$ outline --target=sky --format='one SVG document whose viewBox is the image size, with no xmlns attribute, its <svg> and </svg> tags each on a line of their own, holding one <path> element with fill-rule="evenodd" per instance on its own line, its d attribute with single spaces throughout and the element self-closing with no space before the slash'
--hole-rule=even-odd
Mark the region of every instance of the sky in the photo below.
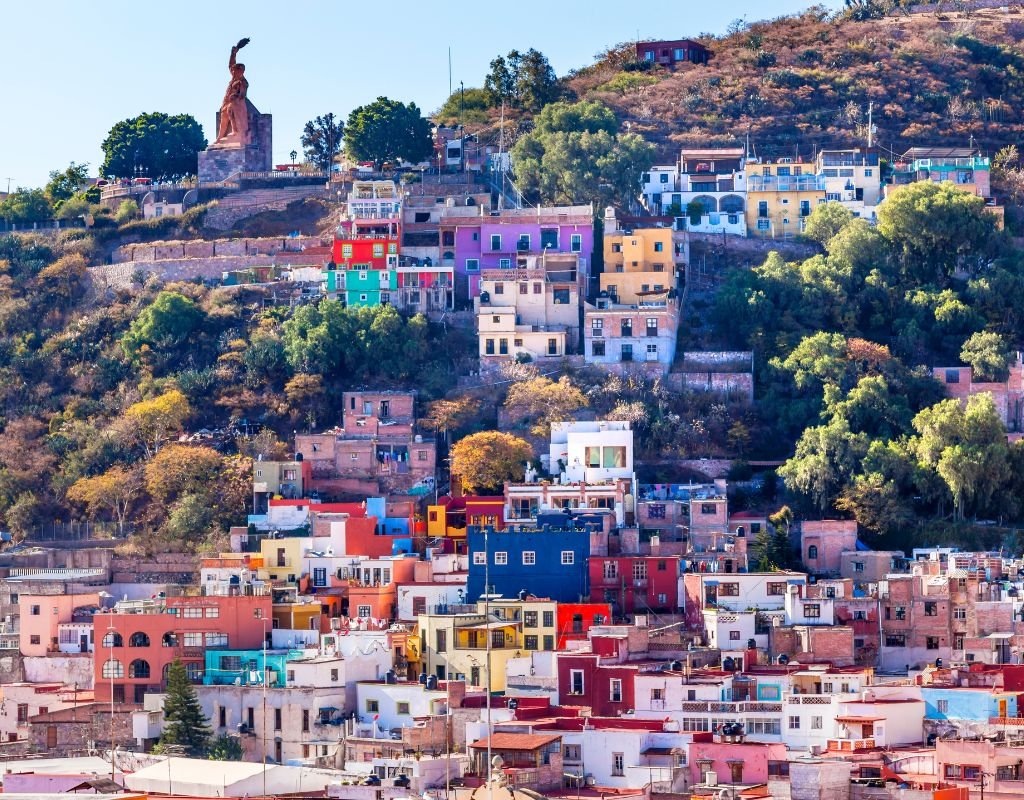
<svg viewBox="0 0 1024 800">
<path fill-rule="evenodd" d="M 0 191 L 19 186 L 42 186 L 51 170 L 64 168 L 70 161 L 90 163 L 93 175 L 102 161 L 100 145 L 113 123 L 144 112 L 189 113 L 198 119 L 209 141 L 228 77 L 227 64 L 231 46 L 244 36 L 252 40 L 239 59 L 246 64 L 250 98 L 261 112 L 273 114 L 274 163 L 286 163 L 306 121 L 329 111 L 347 118 L 349 111 L 382 95 L 419 105 L 425 114 L 436 110 L 449 94 L 448 54 L 451 47 L 451 85 L 481 86 L 491 59 L 512 49 L 536 48 L 546 55 L 559 75 L 593 62 L 594 55 L 619 42 L 640 38 L 683 38 L 705 32 L 722 33 L 736 17 L 754 21 L 803 10 L 812 0 L 768 0 L 624 2 L 617 0 L 517 0 L 501 3 L 432 3 L 426 0 L 288 2 L 212 0 L 146 4 L 125 1 L 38 0 L 5 4 L 0 59 L 6 81 L 0 93 Z M 843 0 L 828 0 L 827 6 L 838 9 Z"/>
</svg>

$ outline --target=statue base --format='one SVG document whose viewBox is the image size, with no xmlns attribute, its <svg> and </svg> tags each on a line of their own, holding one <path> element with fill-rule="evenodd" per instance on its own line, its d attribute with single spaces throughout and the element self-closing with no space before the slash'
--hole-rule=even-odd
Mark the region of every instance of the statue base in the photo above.
<svg viewBox="0 0 1024 800">
<path fill-rule="evenodd" d="M 272 146 L 272 115 L 260 113 L 251 102 L 247 101 L 249 116 L 249 142 L 244 145 L 234 141 L 215 142 L 206 149 L 198 154 L 198 175 L 200 183 L 214 183 L 223 181 L 240 172 L 269 172 L 273 169 Z M 216 129 L 220 128 L 220 111 L 216 117 Z"/>
</svg>

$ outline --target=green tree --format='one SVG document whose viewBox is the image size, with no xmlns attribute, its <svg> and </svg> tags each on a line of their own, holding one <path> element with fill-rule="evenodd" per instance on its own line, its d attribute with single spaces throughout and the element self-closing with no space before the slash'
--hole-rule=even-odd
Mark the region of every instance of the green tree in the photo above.
<svg viewBox="0 0 1024 800">
<path fill-rule="evenodd" d="M 972 367 L 975 381 L 1003 381 L 1007 379 L 1011 356 L 1010 348 L 998 333 L 983 331 L 974 333 L 965 341 L 960 353 L 960 359 Z"/>
<path fill-rule="evenodd" d="M 351 159 L 358 161 L 372 161 L 379 170 L 385 162 L 407 161 L 414 164 L 430 158 L 433 148 L 429 122 L 423 117 L 415 103 L 406 104 L 380 96 L 374 102 L 357 108 L 352 111 L 346 124 L 344 136 L 346 150 Z"/>
<path fill-rule="evenodd" d="M 195 689 L 188 677 L 185 666 L 176 658 L 168 668 L 163 712 L 164 716 L 164 726 L 159 742 L 160 746 L 176 745 L 182 747 L 188 757 L 202 757 L 207 753 L 212 733 L 209 723 L 203 712 Z"/>
<path fill-rule="evenodd" d="M 137 359 L 143 346 L 162 351 L 173 351 L 186 342 L 191 335 L 201 326 L 204 315 L 192 300 L 177 292 L 164 290 L 160 292 L 151 304 L 147 306 L 131 324 L 121 339 L 121 347 L 130 359 Z"/>
<path fill-rule="evenodd" d="M 127 197 L 119 204 L 114 216 L 115 219 L 118 223 L 123 224 L 138 218 L 141 214 L 139 207 L 136 201 Z"/>
<path fill-rule="evenodd" d="M 238 736 L 233 736 L 226 734 L 221 734 L 215 738 L 209 747 L 208 756 L 209 760 L 228 761 L 239 761 L 243 760 L 244 752 Z"/>
<path fill-rule="evenodd" d="M 322 171 L 326 172 L 330 171 L 336 157 L 341 151 L 344 138 L 344 122 L 340 117 L 336 118 L 332 111 L 306 123 L 300 140 L 306 161 L 314 165 Z"/>
<path fill-rule="evenodd" d="M 45 192 L 41 189 L 29 189 L 18 187 L 15 191 L 0 201 L 0 217 L 9 223 L 20 224 L 38 222 L 50 219 L 53 215 L 53 209 Z"/>
<path fill-rule="evenodd" d="M 468 436 L 453 444 L 450 453 L 451 474 L 460 478 L 464 489 L 471 492 L 486 490 L 500 491 L 505 481 L 523 479 L 526 465 L 533 457 L 533 449 L 528 442 L 511 434 L 494 431 L 485 431 Z"/>
<path fill-rule="evenodd" d="M 878 208 L 878 230 L 901 254 L 902 273 L 905 278 L 922 284 L 935 283 L 942 285 L 959 266 L 966 266 L 973 272 L 978 260 L 988 254 L 996 238 L 995 218 L 985 210 L 985 200 L 948 182 L 921 181 L 897 188 Z"/>
<path fill-rule="evenodd" d="M 804 235 L 808 238 L 819 243 L 827 249 L 831 240 L 847 225 L 854 219 L 852 212 L 840 203 L 833 201 L 816 205 L 805 224 Z"/>
<path fill-rule="evenodd" d="M 556 204 L 580 204 L 592 202 L 599 206 L 629 203 L 634 199 L 641 174 L 651 167 L 654 157 L 655 148 L 635 133 L 618 134 L 618 124 L 613 113 L 603 105 L 590 101 L 577 103 L 556 102 L 545 106 L 536 119 L 534 130 L 518 140 L 511 153 L 517 177 L 524 192 L 533 199 Z"/>
<path fill-rule="evenodd" d="M 101 146 L 105 157 L 100 172 L 107 177 L 128 178 L 140 173 L 156 181 L 175 180 L 198 173 L 198 153 L 208 146 L 201 127 L 190 114 L 172 115 L 153 111 L 114 124 Z"/>
<path fill-rule="evenodd" d="M 78 164 L 71 162 L 69 166 L 63 170 L 57 170 L 49 172 L 49 180 L 44 189 L 46 195 L 51 204 L 56 207 L 76 194 L 88 181 L 88 163 Z"/>
<path fill-rule="evenodd" d="M 536 113 L 546 105 L 556 100 L 560 93 L 557 77 L 547 58 L 540 52 L 532 48 L 525 53 L 513 49 L 505 56 L 499 56 L 490 63 L 490 70 L 484 81 L 484 91 L 488 93 L 491 105 L 496 106 L 504 102 L 510 107 Z"/>
<path fill-rule="evenodd" d="M 466 88 L 458 90 L 451 94 L 434 116 L 435 121 L 441 124 L 453 125 L 458 124 L 484 124 L 489 120 L 488 112 L 492 107 L 492 100 L 491 95 L 486 89 L 476 88 Z"/>
<path fill-rule="evenodd" d="M 1001 485 L 1011 478 L 1009 451 L 1006 440 L 1006 430 L 989 393 L 970 396 L 966 408 L 956 399 L 945 400 L 921 411 L 913 420 L 913 426 L 918 434 L 909 444 L 921 465 L 934 471 L 947 486 L 953 501 L 955 518 L 963 519 L 968 508 L 984 509 Z"/>
<path fill-rule="evenodd" d="M 797 442 L 794 456 L 785 462 L 778 472 L 789 490 L 808 496 L 821 514 L 827 514 L 839 494 L 858 470 L 869 443 L 867 435 L 851 433 L 848 424 L 841 418 L 835 418 L 825 425 L 807 428 Z"/>
</svg>

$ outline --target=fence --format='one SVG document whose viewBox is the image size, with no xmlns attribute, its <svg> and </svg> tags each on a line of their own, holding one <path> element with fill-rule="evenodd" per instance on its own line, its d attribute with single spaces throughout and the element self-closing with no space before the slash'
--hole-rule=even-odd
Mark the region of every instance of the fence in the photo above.
<svg viewBox="0 0 1024 800">
<path fill-rule="evenodd" d="M 103 539 L 122 539 L 134 532 L 134 525 L 129 523 L 123 527 L 113 522 L 102 522 L 86 521 L 84 522 L 53 522 L 44 524 L 37 527 L 26 537 L 26 541 L 77 541 Z"/>
<path fill-rule="evenodd" d="M 0 219 L 0 232 L 20 232 L 47 231 L 74 228 L 85 228 L 85 221 L 81 219 L 55 219 L 43 220 L 32 222 L 25 222 L 15 223 Z"/>
</svg>

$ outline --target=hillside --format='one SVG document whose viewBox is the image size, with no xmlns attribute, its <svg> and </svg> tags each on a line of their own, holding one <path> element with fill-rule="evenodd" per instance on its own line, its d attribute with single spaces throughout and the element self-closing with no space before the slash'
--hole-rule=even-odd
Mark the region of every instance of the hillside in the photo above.
<svg viewBox="0 0 1024 800">
<path fill-rule="evenodd" d="M 1024 126 L 1024 54 L 1019 43 L 1024 32 L 1024 13 L 981 9 L 966 16 L 953 13 L 901 15 L 867 22 L 835 20 L 820 6 L 795 16 L 754 23 L 719 39 L 704 35 L 700 40 L 715 53 L 708 66 L 686 65 L 675 70 L 659 67 L 646 71 L 635 70 L 633 43 L 622 44 L 602 55 L 595 64 L 570 74 L 565 83 L 580 98 L 598 100 L 613 108 L 631 129 L 658 145 L 661 158 L 671 160 L 679 146 L 735 143 L 749 134 L 759 156 L 792 155 L 796 149 L 810 154 L 813 147 L 844 145 L 866 140 L 868 102 L 873 102 L 877 144 L 897 152 L 913 144 L 967 144 L 971 140 L 993 154 L 1000 146 L 1020 141 Z M 667 37 L 687 34 L 672 30 Z"/>
</svg>

